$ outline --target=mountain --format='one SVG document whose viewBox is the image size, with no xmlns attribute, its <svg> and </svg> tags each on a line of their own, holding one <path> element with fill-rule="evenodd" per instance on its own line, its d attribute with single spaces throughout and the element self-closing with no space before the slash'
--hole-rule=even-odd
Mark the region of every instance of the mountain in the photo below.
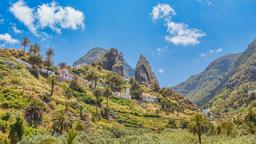
<svg viewBox="0 0 256 144">
<path fill-rule="evenodd" d="M 112 48 L 106 53 L 105 54 L 102 59 L 98 60 L 98 63 L 103 69 L 108 70 L 114 72 L 115 72 L 120 75 L 123 76 L 124 76 L 124 59 L 122 53 L 117 50 L 117 49 Z"/>
<path fill-rule="evenodd" d="M 224 113 L 238 111 L 243 111 L 247 108 L 256 103 L 256 40 L 254 40 L 248 47 L 245 52 L 243 52 L 234 64 L 233 68 L 220 85 L 216 88 L 214 94 L 213 92 L 211 96 L 214 98 L 209 102 L 209 105 L 214 112 L 219 114 Z"/>
<path fill-rule="evenodd" d="M 97 62 L 95 61 L 100 61 L 109 50 L 108 49 L 100 48 L 94 48 L 92 49 L 83 56 L 73 63 L 73 66 L 75 66 L 87 64 L 91 64 Z M 125 59 L 124 60 L 123 65 L 124 75 L 126 78 L 133 77 L 135 72 L 135 70 L 127 63 Z"/>
<path fill-rule="evenodd" d="M 153 71 L 152 70 L 151 66 L 147 60 L 143 55 L 140 55 L 139 61 L 138 62 L 136 66 L 135 73 L 135 79 L 139 82 L 148 86 L 155 86 L 159 87 L 159 84 L 155 75 Z"/>
<path fill-rule="evenodd" d="M 102 58 L 104 55 L 108 50 L 101 48 L 97 47 L 95 48 L 94 48 L 90 50 L 83 56 L 73 63 L 73 67 L 74 66 L 82 64 L 91 64 L 93 63 L 100 58 Z"/>
<path fill-rule="evenodd" d="M 213 61 L 203 72 L 196 75 L 192 76 L 187 80 L 183 82 L 172 88 L 173 90 L 182 94 L 186 96 L 191 100 L 198 104 L 198 105 L 202 105 L 204 104 L 211 99 L 210 94 L 222 83 L 225 78 L 233 68 L 233 66 L 236 61 L 241 54 L 239 53 L 237 54 L 230 54 L 217 59 L 217 60 Z"/>
</svg>

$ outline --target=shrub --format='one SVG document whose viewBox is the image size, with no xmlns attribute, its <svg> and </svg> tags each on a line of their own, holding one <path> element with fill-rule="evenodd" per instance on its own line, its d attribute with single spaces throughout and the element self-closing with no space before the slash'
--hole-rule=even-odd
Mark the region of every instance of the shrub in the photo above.
<svg viewBox="0 0 256 144">
<path fill-rule="evenodd" d="M 23 108 L 27 105 L 28 101 L 26 96 L 25 96 L 23 92 L 19 92 L 12 89 L 6 88 L 0 88 L 0 104 L 1 108 L 7 108 L 5 109 L 12 108 L 19 109 Z"/>
<path fill-rule="evenodd" d="M 31 102 L 29 106 L 25 109 L 25 117 L 27 122 L 32 126 L 36 126 L 42 123 L 43 110 L 44 106 L 43 104 L 37 101 L 32 101 L 34 102 Z"/>
<path fill-rule="evenodd" d="M 177 125 L 174 119 L 170 119 L 168 122 L 168 127 L 174 129 L 178 128 L 177 127 Z"/>
</svg>

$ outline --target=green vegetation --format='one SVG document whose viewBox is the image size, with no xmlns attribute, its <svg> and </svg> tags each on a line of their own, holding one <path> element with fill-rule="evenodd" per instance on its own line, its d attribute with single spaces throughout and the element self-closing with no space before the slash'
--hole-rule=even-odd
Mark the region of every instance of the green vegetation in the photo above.
<svg viewBox="0 0 256 144">
<path fill-rule="evenodd" d="M 31 46 L 30 53 L 18 50 L 7 49 L 0 51 L 0 135 L 0 143 L 23 144 L 56 144 L 103 143 L 193 143 L 198 143 L 198 138 L 200 143 L 245 143 L 252 144 L 255 137 L 255 105 L 249 104 L 250 110 L 246 109 L 244 115 L 239 116 L 239 119 L 228 120 L 228 118 L 224 120 L 210 120 L 199 113 L 196 106 L 178 94 L 167 88 L 150 88 L 143 85 L 132 79 L 128 82 L 123 78 L 115 73 L 104 70 L 96 65 L 88 65 L 77 68 L 70 67 L 63 64 L 61 68 L 68 70 L 74 76 L 74 80 L 60 80 L 60 76 L 56 70 L 60 69 L 54 66 L 51 62 L 51 66 L 39 61 L 31 61 L 33 56 L 42 59 L 39 46 L 35 44 Z M 147 102 L 142 100 L 143 92 L 158 99 L 156 102 Z M 119 97 L 128 88 L 130 88 L 132 99 L 126 99 Z M 20 59 L 31 64 L 32 68 L 36 68 L 38 74 L 31 73 L 31 68 L 20 62 L 16 59 Z M 41 69 L 54 70 L 55 75 L 42 74 Z M 54 55 L 50 54 L 46 56 L 50 62 Z"/>
</svg>

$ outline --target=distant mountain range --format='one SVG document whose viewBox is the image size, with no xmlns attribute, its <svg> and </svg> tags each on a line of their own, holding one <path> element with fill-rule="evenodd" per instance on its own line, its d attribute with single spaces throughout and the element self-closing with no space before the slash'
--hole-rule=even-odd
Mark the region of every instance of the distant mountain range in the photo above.
<svg viewBox="0 0 256 144">
<path fill-rule="evenodd" d="M 91 64 L 96 62 L 102 59 L 105 54 L 110 50 L 108 49 L 101 48 L 99 47 L 95 47 L 97 48 L 93 48 L 89 51 L 83 56 L 73 63 L 73 66 L 88 64 Z M 135 74 L 135 70 L 125 61 L 127 60 L 124 60 L 124 64 L 123 65 L 124 69 L 124 73 L 125 77 L 133 77 Z"/>
<path fill-rule="evenodd" d="M 232 110 L 237 110 L 252 104 L 256 101 L 256 97 L 250 97 L 248 93 L 252 92 L 256 90 L 256 40 L 254 40 L 248 47 L 246 51 L 242 53 L 234 54 L 227 55 L 220 58 L 211 63 L 203 72 L 198 74 L 191 77 L 187 80 L 181 83 L 176 86 L 172 87 L 172 89 L 186 96 L 191 100 L 200 106 L 206 106 L 210 107 L 213 111 L 218 112 L 226 112 Z"/>
<path fill-rule="evenodd" d="M 172 88 L 174 90 L 186 96 L 193 101 L 199 105 L 201 105 L 210 100 L 210 97 L 209 97 L 213 90 L 215 90 L 222 82 L 229 73 L 231 70 L 235 62 L 241 54 L 237 54 L 230 54 L 217 59 L 217 60 L 213 61 L 203 72 L 196 75 L 192 76 L 187 80 L 183 82 Z"/>
</svg>

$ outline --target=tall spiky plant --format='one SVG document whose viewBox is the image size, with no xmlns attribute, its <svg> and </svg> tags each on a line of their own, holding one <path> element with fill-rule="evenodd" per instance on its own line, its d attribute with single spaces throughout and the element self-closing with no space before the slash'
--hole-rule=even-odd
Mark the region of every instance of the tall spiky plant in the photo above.
<svg viewBox="0 0 256 144">
<path fill-rule="evenodd" d="M 199 142 L 201 144 L 202 144 L 202 140 L 201 138 L 203 134 L 207 133 L 208 129 L 209 123 L 205 117 L 201 114 L 196 114 L 193 118 L 190 124 L 189 128 L 189 132 L 190 132 L 198 136 Z"/>
<path fill-rule="evenodd" d="M 21 41 L 21 45 L 23 46 L 23 51 L 25 52 L 26 51 L 26 47 L 29 46 L 30 42 L 30 40 L 26 37 Z"/>
</svg>

